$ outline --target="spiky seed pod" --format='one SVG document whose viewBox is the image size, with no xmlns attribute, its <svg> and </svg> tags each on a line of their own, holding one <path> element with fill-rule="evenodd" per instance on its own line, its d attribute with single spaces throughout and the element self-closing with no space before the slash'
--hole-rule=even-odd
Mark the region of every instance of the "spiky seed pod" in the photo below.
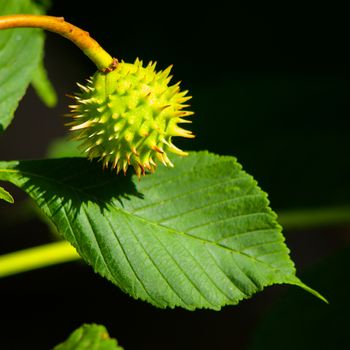
<svg viewBox="0 0 350 350">
<path fill-rule="evenodd" d="M 129 165 L 133 167 L 137 175 L 145 174 L 146 169 L 152 172 L 155 170 L 157 160 L 167 166 L 172 164 L 166 153 L 171 152 L 183 156 L 188 155 L 172 144 L 172 137 L 177 136 L 188 138 L 193 138 L 192 132 L 179 127 L 178 124 L 192 122 L 184 118 L 194 113 L 183 109 L 189 106 L 184 103 L 191 98 L 186 91 L 180 92 L 179 83 L 169 86 L 171 67 L 158 73 L 154 70 L 156 63 L 150 62 L 145 68 L 138 59 L 132 64 L 121 62 L 114 71 L 107 73 L 97 72 L 88 82 L 87 86 L 79 85 L 81 92 L 75 95 L 76 104 L 70 106 L 73 120 L 67 124 L 74 133 L 75 139 L 82 141 L 81 147 L 87 154 L 90 159 L 98 157 L 103 163 L 103 167 L 112 166 L 118 173 L 122 170 L 125 174 Z"/>
</svg>

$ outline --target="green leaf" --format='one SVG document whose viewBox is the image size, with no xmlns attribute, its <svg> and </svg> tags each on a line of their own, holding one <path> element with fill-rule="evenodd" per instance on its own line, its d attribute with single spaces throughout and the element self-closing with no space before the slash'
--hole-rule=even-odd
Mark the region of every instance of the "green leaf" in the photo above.
<svg viewBox="0 0 350 350">
<path fill-rule="evenodd" d="M 0 30 L 0 132 L 6 129 L 10 123 L 20 100 L 23 96 L 28 86 L 32 79 L 33 73 L 37 68 L 42 54 L 43 46 L 43 35 L 42 31 L 38 29 L 20 28 L 16 29 Z M 30 0 L 0 0 L 0 15 L 5 15 L 19 13 L 39 13 L 37 7 Z"/>
<path fill-rule="evenodd" d="M 79 145 L 80 147 L 81 142 L 74 140 L 70 137 L 69 136 L 65 136 L 57 139 L 53 141 L 52 142 L 49 146 L 47 152 L 47 158 L 56 158 L 79 157 L 83 157 L 84 153 L 79 150 Z"/>
<path fill-rule="evenodd" d="M 5 190 L 5 189 L 0 186 L 0 199 L 4 199 L 3 200 L 8 202 L 10 203 L 14 203 L 14 200 L 10 193 Z"/>
<path fill-rule="evenodd" d="M 41 10 L 42 13 L 47 11 L 48 10 L 52 7 L 52 0 L 34 0 L 34 1 Z"/>
<path fill-rule="evenodd" d="M 55 90 L 52 84 L 47 75 L 47 72 L 44 66 L 43 58 L 35 71 L 34 70 L 32 81 L 32 85 L 36 92 L 38 96 L 47 107 L 52 108 L 57 105 L 57 95 Z"/>
<path fill-rule="evenodd" d="M 155 174 L 146 176 L 139 181 L 130 172 L 125 176 L 118 176 L 112 171 L 102 171 L 101 164 L 81 158 L 73 158 L 0 163 L 0 180 L 7 180 L 26 191 L 52 220 L 62 235 L 76 248 L 78 252 L 95 270 L 135 298 L 140 298 L 160 307 L 180 306 L 188 309 L 203 308 L 219 309 L 222 305 L 235 304 L 274 283 L 288 283 L 298 285 L 319 296 L 300 281 L 295 275 L 295 270 L 275 215 L 269 207 L 267 196 L 257 185 L 253 178 L 244 172 L 233 157 L 219 156 L 205 152 L 198 152 L 184 158 L 177 158 L 173 169 L 160 166 Z"/>
<path fill-rule="evenodd" d="M 65 342 L 60 344 L 56 346 L 53 350 L 118 350 L 123 350 L 123 348 L 119 346 L 116 340 L 109 338 L 108 332 L 104 326 L 92 324 L 87 326 L 87 324 L 82 326 L 73 332 Z"/>
</svg>

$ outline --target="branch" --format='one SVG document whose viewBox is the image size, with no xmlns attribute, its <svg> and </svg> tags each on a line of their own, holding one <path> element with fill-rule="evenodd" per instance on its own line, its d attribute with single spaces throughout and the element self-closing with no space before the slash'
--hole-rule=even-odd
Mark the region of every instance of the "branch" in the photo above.
<svg viewBox="0 0 350 350">
<path fill-rule="evenodd" d="M 80 259 L 80 257 L 77 253 L 74 247 L 72 247 L 67 241 L 62 241 L 30 248 L 0 256 L 0 278 L 7 276 L 14 275 L 19 273 L 53 265 L 61 263 L 68 262 Z"/>
<path fill-rule="evenodd" d="M 63 17 L 32 15 L 19 14 L 19 15 L 0 16 L 0 29 L 7 29 L 23 27 L 39 28 L 56 33 L 66 38 L 71 41 L 77 46 L 94 62 L 98 69 L 106 73 L 115 69 L 117 65 L 117 60 L 111 57 L 94 39 L 90 37 L 89 33 L 65 21 Z"/>
</svg>

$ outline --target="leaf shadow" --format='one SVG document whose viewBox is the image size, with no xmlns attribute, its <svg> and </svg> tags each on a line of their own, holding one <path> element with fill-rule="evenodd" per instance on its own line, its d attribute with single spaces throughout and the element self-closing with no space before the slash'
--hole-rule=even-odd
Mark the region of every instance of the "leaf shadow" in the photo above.
<svg viewBox="0 0 350 350">
<path fill-rule="evenodd" d="M 140 199 L 144 198 L 143 194 L 138 191 L 135 182 L 136 177 L 131 169 L 125 174 L 121 174 L 117 175 L 115 171 L 104 169 L 103 171 L 101 164 L 97 160 L 90 161 L 85 158 L 63 158 L 59 159 L 49 159 L 30 161 L 21 161 L 16 168 L 20 173 L 24 175 L 24 181 L 21 185 L 22 189 L 34 198 L 37 203 L 40 207 L 50 207 L 50 216 L 54 216 L 63 208 L 76 218 L 82 205 L 90 203 L 96 204 L 100 209 L 102 213 L 110 206 L 119 206 L 124 207 L 132 197 L 136 197 Z"/>
</svg>

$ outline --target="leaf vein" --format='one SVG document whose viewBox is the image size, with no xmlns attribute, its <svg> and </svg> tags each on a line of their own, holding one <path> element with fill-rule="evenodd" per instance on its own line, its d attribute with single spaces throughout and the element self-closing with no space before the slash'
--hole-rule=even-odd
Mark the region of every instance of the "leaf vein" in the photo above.
<svg viewBox="0 0 350 350">
<path fill-rule="evenodd" d="M 148 258 L 159 274 L 169 287 L 174 293 L 174 294 L 178 296 L 178 297 L 184 304 L 184 305 L 188 304 L 186 302 L 178 292 L 171 285 L 169 281 L 166 277 L 161 271 L 150 255 L 142 244 L 137 236 L 134 232 L 134 231 L 131 227 L 127 221 L 126 220 L 127 226 L 128 226 L 130 231 L 137 241 L 145 253 Z M 167 251 L 166 251 L 167 253 L 169 252 Z"/>
<path fill-rule="evenodd" d="M 140 284 L 142 288 L 149 297 L 152 300 L 157 304 L 158 304 L 154 299 L 149 293 L 143 282 L 136 271 L 128 256 L 128 255 L 125 250 L 123 245 L 120 241 L 119 236 L 115 230 L 108 216 L 106 215 L 105 217 L 110 228 L 112 232 L 115 237 L 118 244 L 130 268 L 136 279 Z M 128 223 L 127 224 L 129 227 Z"/>
<path fill-rule="evenodd" d="M 226 162 L 228 163 L 232 163 L 236 166 L 238 164 L 231 159 L 229 160 L 224 160 L 226 161 L 221 160 L 217 162 L 208 164 L 204 165 L 206 166 L 198 167 L 194 167 L 188 170 L 183 174 L 184 173 L 181 173 L 175 176 L 167 177 L 163 180 L 150 186 L 145 187 L 141 188 L 144 192 L 150 188 L 154 189 L 155 188 L 161 185 L 163 185 L 169 182 L 171 183 L 175 180 L 179 178 L 182 179 L 186 176 L 186 177 L 193 174 L 194 173 L 204 173 L 203 169 L 204 170 L 210 167 L 214 167 L 220 164 L 222 164 Z M 228 178 L 230 177 L 228 176 L 224 176 Z"/>
<path fill-rule="evenodd" d="M 244 178 L 244 176 L 240 176 L 240 177 L 235 178 L 225 182 L 219 182 L 211 184 L 209 186 L 197 188 L 197 189 L 184 192 L 172 197 L 169 197 L 166 199 L 148 204 L 148 205 L 141 206 L 134 209 L 132 211 L 133 215 L 139 211 L 150 208 L 155 206 L 162 205 L 165 203 L 173 201 L 173 200 L 188 196 L 189 195 L 205 191 L 209 189 L 209 188 L 212 189 L 212 187 L 215 187 L 219 185 L 225 185 L 234 182 L 243 178 Z"/>
<path fill-rule="evenodd" d="M 180 265 L 168 250 L 164 244 L 159 239 L 156 235 L 153 235 L 158 241 L 163 248 L 164 248 L 175 264 L 178 268 L 183 274 L 194 288 L 209 305 L 216 306 L 210 302 L 207 298 L 207 297 L 203 295 L 203 294 L 196 284 L 191 280 L 188 275 L 183 269 Z M 180 241 L 178 240 L 177 240 L 178 242 Z"/>
<path fill-rule="evenodd" d="M 209 204 L 203 206 L 195 207 L 189 210 L 184 211 L 168 217 L 157 222 L 160 224 L 162 224 L 167 221 L 172 220 L 184 215 L 205 209 L 211 208 L 211 207 L 219 205 L 222 205 L 226 203 L 235 202 L 244 198 L 262 197 L 260 193 L 256 194 L 246 194 L 232 198 L 225 199 L 218 201 L 214 202 L 210 202 Z"/>
<path fill-rule="evenodd" d="M 236 284 L 228 277 L 226 272 L 222 269 L 221 265 L 220 265 L 215 257 L 208 247 L 205 244 L 205 247 L 207 251 L 218 268 L 219 268 L 230 283 L 231 284 L 243 294 L 243 297 L 248 297 L 247 293 Z"/>
<path fill-rule="evenodd" d="M 227 221 L 236 220 L 243 218 L 255 216 L 266 215 L 270 215 L 269 213 L 265 212 L 254 212 L 256 213 L 240 214 L 242 215 L 239 214 L 235 216 L 230 216 L 230 217 L 214 221 L 207 222 L 203 224 L 196 225 L 191 227 L 190 229 L 186 230 L 187 233 L 191 232 L 191 231 L 210 226 L 220 224 L 218 223 L 223 223 Z M 236 235 L 238 235 L 247 233 L 251 233 L 249 231 L 247 232 L 243 232 Z M 262 229 L 265 230 L 267 229 Z"/>
</svg>

